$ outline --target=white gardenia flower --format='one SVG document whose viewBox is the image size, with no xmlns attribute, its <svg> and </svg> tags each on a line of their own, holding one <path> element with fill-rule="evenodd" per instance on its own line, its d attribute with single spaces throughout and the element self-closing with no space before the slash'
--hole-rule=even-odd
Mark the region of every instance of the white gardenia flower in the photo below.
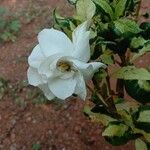
<svg viewBox="0 0 150 150">
<path fill-rule="evenodd" d="M 38 40 L 40 44 L 36 45 L 28 59 L 28 62 L 30 66 L 27 73 L 29 84 L 34 86 L 38 86 L 44 93 L 47 99 L 51 100 L 56 97 L 64 100 L 70 96 L 74 93 L 80 96 L 84 101 L 87 95 L 86 90 L 85 80 L 91 79 L 94 73 L 101 67 L 107 67 L 103 63 L 97 62 L 87 63 L 90 58 L 90 54 L 89 37 L 90 33 L 87 29 L 87 22 L 84 22 L 75 29 L 72 36 L 72 42 L 63 32 L 53 29 L 54 28 L 49 29 L 45 29 L 41 31 L 38 35 Z"/>
</svg>

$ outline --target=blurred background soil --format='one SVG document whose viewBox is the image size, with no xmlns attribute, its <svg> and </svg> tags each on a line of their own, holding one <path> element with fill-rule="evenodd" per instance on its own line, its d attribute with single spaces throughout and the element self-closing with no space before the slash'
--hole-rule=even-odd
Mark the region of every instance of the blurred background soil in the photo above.
<svg viewBox="0 0 150 150">
<path fill-rule="evenodd" d="M 84 102 L 77 98 L 72 97 L 64 103 L 51 102 L 47 104 L 38 104 L 44 102 L 44 99 L 37 89 L 26 84 L 27 79 L 26 74 L 28 66 L 27 61 L 28 56 L 37 42 L 37 35 L 40 30 L 46 27 L 51 27 L 52 23 L 52 11 L 56 6 L 64 16 L 73 15 L 73 8 L 67 2 L 67 0 L 0 0 L 0 6 L 8 9 L 11 14 L 18 16 L 21 22 L 21 31 L 19 31 L 17 38 L 14 42 L 10 42 L 0 43 L 0 75 L 9 80 L 8 87 L 4 96 L 0 101 L 0 150 L 30 150 L 36 148 L 36 150 L 41 147 L 42 150 L 107 150 L 111 149 L 114 150 L 134 150 L 134 145 L 132 142 L 120 147 L 113 147 L 106 142 L 101 135 L 102 129 L 101 125 L 90 121 L 83 113 Z M 140 14 L 142 15 L 150 9 L 150 0 L 143 0 Z M 145 56 L 136 63 L 141 66 L 150 64 L 149 56 Z M 86 105 L 90 97 L 90 96 L 86 99 Z M 38 102 L 38 99 L 43 100 L 42 102 Z M 141 16 L 141 21 L 144 19 Z"/>
</svg>

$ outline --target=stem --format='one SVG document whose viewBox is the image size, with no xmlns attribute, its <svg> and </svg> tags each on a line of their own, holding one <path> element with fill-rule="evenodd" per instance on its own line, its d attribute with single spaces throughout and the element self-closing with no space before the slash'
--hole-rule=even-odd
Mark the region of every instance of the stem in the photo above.
<svg viewBox="0 0 150 150">
<path fill-rule="evenodd" d="M 112 93 L 112 92 L 110 84 L 110 77 L 107 75 L 106 79 L 107 83 L 108 89 L 110 96 Z M 107 74 L 108 74 L 108 69 L 106 69 Z"/>
<path fill-rule="evenodd" d="M 110 78 L 107 74 L 107 76 L 106 79 L 108 88 L 109 94 L 110 95 L 106 100 L 107 105 L 108 103 L 108 108 L 109 112 L 115 115 L 117 115 L 117 109 L 116 109 L 112 95 L 113 93 L 111 89 L 110 82 Z M 106 69 L 106 71 L 108 75 L 108 69 Z"/>
<path fill-rule="evenodd" d="M 122 79 L 118 79 L 117 81 L 116 88 L 116 92 L 119 97 L 123 98 L 124 96 L 124 80 Z M 119 55 L 119 56 L 121 60 L 121 65 L 119 66 L 123 67 L 126 66 L 126 58 L 124 53 L 123 55 Z"/>
<path fill-rule="evenodd" d="M 142 2 L 142 0 L 140 0 L 137 7 L 135 18 L 136 21 L 138 22 L 140 11 L 141 6 Z"/>
<path fill-rule="evenodd" d="M 118 118 L 119 114 L 118 116 L 117 110 L 114 103 L 113 98 L 114 97 L 110 96 L 106 99 L 106 103 L 108 104 L 108 110 L 113 116 L 114 114 L 114 117 Z"/>
<path fill-rule="evenodd" d="M 129 63 L 130 62 L 131 52 L 129 48 L 128 47 L 126 54 L 126 62 Z"/>
<path fill-rule="evenodd" d="M 93 82 L 96 90 L 96 94 L 101 102 L 103 103 L 103 106 L 108 107 L 108 106 L 103 97 L 100 93 L 101 90 L 98 84 L 98 82 L 94 79 L 93 78 Z M 87 84 L 88 89 L 93 93 L 95 92 L 91 87 Z"/>
<path fill-rule="evenodd" d="M 101 81 L 97 81 L 99 80 L 94 77 L 93 78 L 93 83 L 97 92 L 98 95 L 102 95 L 103 100 L 106 105 L 107 110 L 113 115 L 115 116 L 113 117 L 118 117 L 117 110 L 114 103 L 112 95 L 113 92 L 112 92 L 110 84 L 110 79 L 108 75 L 106 78 L 106 82 L 107 88 L 106 86 L 107 90 L 106 88 L 107 92 L 106 90 L 104 93 L 103 92 L 101 88 L 104 88 L 100 86 L 100 82 L 103 82 Z M 108 74 L 108 70 L 106 69 L 107 74 Z M 103 94 L 106 93 L 108 94 L 106 95 L 107 94 Z"/>
<path fill-rule="evenodd" d="M 124 97 L 124 80 L 123 79 L 119 79 L 117 80 L 116 91 L 117 95 L 122 98 Z"/>
<path fill-rule="evenodd" d="M 119 79 L 117 80 L 116 91 L 117 95 L 122 98 L 124 97 L 124 80 L 123 79 Z M 127 51 L 127 59 L 125 55 L 126 54 L 120 55 L 119 56 L 121 60 L 121 65 L 119 66 L 123 67 L 126 66 L 130 59 L 130 52 L 128 48 Z M 140 0 L 138 4 L 136 13 L 135 20 L 138 21 L 139 17 L 140 10 L 142 2 L 142 0 Z"/>
</svg>

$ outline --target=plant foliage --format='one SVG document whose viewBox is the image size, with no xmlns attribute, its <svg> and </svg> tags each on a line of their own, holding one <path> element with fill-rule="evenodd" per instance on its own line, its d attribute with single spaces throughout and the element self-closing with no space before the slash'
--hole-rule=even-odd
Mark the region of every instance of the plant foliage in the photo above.
<svg viewBox="0 0 150 150">
<path fill-rule="evenodd" d="M 92 90 L 92 96 L 91 98 L 94 105 L 93 109 L 88 106 L 85 107 L 84 112 L 93 121 L 103 124 L 104 130 L 102 134 L 109 143 L 116 146 L 124 144 L 131 140 L 135 140 L 135 146 L 137 150 L 147 150 L 150 142 L 150 106 L 147 105 L 150 103 L 150 68 L 142 68 L 135 66 L 135 60 L 146 54 L 150 51 L 150 23 L 148 22 L 137 23 L 139 15 L 139 9 L 141 2 L 136 0 L 67 0 L 75 7 L 75 13 L 74 17 L 61 17 L 55 8 L 53 15 L 54 17 L 54 28 L 61 30 L 70 36 L 74 28 L 84 21 L 88 19 L 91 33 L 90 45 L 91 47 L 91 59 L 94 61 L 101 61 L 109 66 L 114 65 L 120 65 L 117 69 L 110 74 L 107 69 L 105 70 L 99 70 L 94 76 L 92 80 L 94 84 L 94 89 Z M 110 84 L 110 78 L 117 78 L 116 87 L 116 91 L 112 90 Z M 134 100 L 126 101 L 124 98 L 124 89 Z"/>
<path fill-rule="evenodd" d="M 21 23 L 20 22 L 16 17 L 10 14 L 10 12 L 9 12 L 5 9 L 2 7 L 0 7 L 0 42 L 12 41 L 13 43 L 16 39 L 17 33 L 18 33 L 21 27 Z"/>
</svg>

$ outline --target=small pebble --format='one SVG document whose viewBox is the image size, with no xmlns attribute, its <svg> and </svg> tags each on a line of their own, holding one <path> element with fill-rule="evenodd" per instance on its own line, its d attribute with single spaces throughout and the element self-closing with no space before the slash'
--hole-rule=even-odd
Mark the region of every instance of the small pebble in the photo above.
<svg viewBox="0 0 150 150">
<path fill-rule="evenodd" d="M 17 136 L 13 133 L 12 132 L 11 137 L 12 142 L 15 142 L 15 137 Z"/>
<path fill-rule="evenodd" d="M 31 119 L 33 118 L 29 117 L 25 120 L 28 122 L 32 120 Z"/>
<path fill-rule="evenodd" d="M 10 146 L 10 150 L 17 150 L 17 145 L 15 143 Z"/>
</svg>

